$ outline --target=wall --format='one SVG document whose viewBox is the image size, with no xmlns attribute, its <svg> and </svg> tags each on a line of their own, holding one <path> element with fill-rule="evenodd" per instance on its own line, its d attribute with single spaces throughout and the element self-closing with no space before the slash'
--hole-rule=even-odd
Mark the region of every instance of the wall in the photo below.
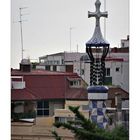
<svg viewBox="0 0 140 140">
<path fill-rule="evenodd" d="M 83 63 L 85 64 L 81 67 L 84 69 L 85 69 L 84 75 L 82 76 L 85 81 L 86 81 L 89 86 L 90 84 L 90 63 Z"/>
<path fill-rule="evenodd" d="M 37 65 L 36 64 L 36 69 L 38 69 L 45 70 L 45 66 Z"/>
<path fill-rule="evenodd" d="M 54 130 L 54 127 L 47 126 L 43 125 L 38 125 L 30 123 L 23 123 L 17 122 L 19 123 L 12 123 L 11 126 L 11 140 L 55 140 L 54 136 L 52 135 L 51 131 Z M 55 129 L 58 133 L 58 135 L 62 137 L 65 140 L 75 140 L 74 135 L 68 130 L 60 128 L 59 129 L 55 128 Z"/>
<path fill-rule="evenodd" d="M 88 111 L 89 106 L 89 104 L 88 106 L 89 101 L 78 101 L 66 100 L 65 109 L 56 109 L 55 112 L 55 117 L 74 117 L 74 114 L 70 111 L 68 107 L 71 106 L 80 106 L 79 111 L 87 118 L 89 118 L 89 109 Z M 86 109 L 84 111 L 83 107 L 83 105 Z"/>
<path fill-rule="evenodd" d="M 68 109 L 69 106 L 80 106 L 79 110 L 82 110 L 82 105 L 88 105 L 89 103 L 89 101 L 76 101 L 70 100 L 66 100 L 65 107 L 65 109 Z"/>
<path fill-rule="evenodd" d="M 124 62 L 123 67 L 123 79 L 122 83 L 124 84 L 121 85 L 123 89 L 127 91 L 128 93 L 129 91 L 129 62 Z"/>
<path fill-rule="evenodd" d="M 105 64 L 106 64 L 106 68 L 110 68 L 110 77 L 112 77 L 112 85 L 120 85 L 124 90 L 129 91 L 129 53 L 112 53 L 108 54 L 108 57 L 115 58 L 119 58 L 123 59 L 123 62 L 115 61 L 106 61 Z M 74 72 L 76 72 L 86 81 L 89 86 L 90 83 L 90 63 L 85 63 L 84 61 L 78 62 L 80 61 L 75 61 L 74 64 Z M 120 69 L 120 71 L 118 72 L 116 72 L 116 68 L 119 67 Z M 83 69 L 84 69 L 84 73 L 83 74 L 79 72 Z"/>
<path fill-rule="evenodd" d="M 41 126 L 47 126 L 52 127 L 55 120 L 54 121 L 54 117 L 37 117 L 36 120 L 35 124 Z"/>
<path fill-rule="evenodd" d="M 129 47 L 129 40 L 121 40 L 121 46 L 122 48 L 127 47 Z"/>
<path fill-rule="evenodd" d="M 112 85 L 117 85 L 121 86 L 123 81 L 123 71 L 122 66 L 123 68 L 123 62 L 111 62 L 111 68 L 110 66 L 111 71 L 112 83 Z M 119 67 L 119 71 L 116 71 L 116 69 L 118 69 Z"/>
</svg>

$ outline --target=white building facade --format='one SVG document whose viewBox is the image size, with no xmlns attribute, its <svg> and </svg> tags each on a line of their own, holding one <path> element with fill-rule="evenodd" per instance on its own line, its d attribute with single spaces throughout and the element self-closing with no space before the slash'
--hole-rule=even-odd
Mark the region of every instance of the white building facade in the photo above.
<svg viewBox="0 0 140 140">
<path fill-rule="evenodd" d="M 36 69 L 45 69 L 50 71 L 54 71 L 71 72 L 76 73 L 84 79 L 89 86 L 90 82 L 90 66 L 89 59 L 86 53 L 72 52 L 60 52 L 62 53 L 58 53 L 44 56 L 39 58 L 40 64 L 36 66 Z M 120 48 L 111 48 L 107 56 L 105 63 L 106 71 L 105 84 L 108 85 L 114 85 L 119 86 L 123 89 L 128 92 L 129 90 L 129 47 L 122 47 Z M 128 41 L 130 40 L 127 40 L 128 44 L 129 43 Z"/>
<path fill-rule="evenodd" d="M 115 53 L 113 49 L 112 52 L 109 53 L 105 62 L 106 71 L 105 84 L 110 85 L 114 85 L 119 86 L 123 89 L 128 92 L 129 90 L 129 48 L 121 49 L 123 48 L 116 48 L 119 49 Z M 85 55 L 81 60 L 82 61 L 78 61 L 74 62 L 74 67 L 73 72 L 77 73 L 86 81 L 89 86 L 90 82 L 90 65 L 89 61 L 87 57 L 89 56 Z"/>
<path fill-rule="evenodd" d="M 62 53 L 58 53 L 44 56 L 39 58 L 39 60 L 40 64 L 36 66 L 36 69 L 44 69 L 52 71 L 70 72 L 73 72 L 73 68 L 74 64 L 76 61 L 80 61 L 81 56 L 82 56 L 86 53 L 70 52 L 60 52 Z"/>
</svg>

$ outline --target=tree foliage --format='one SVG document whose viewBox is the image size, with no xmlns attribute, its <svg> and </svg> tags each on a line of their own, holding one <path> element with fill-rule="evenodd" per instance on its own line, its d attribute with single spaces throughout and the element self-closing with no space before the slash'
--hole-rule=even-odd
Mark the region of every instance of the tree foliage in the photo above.
<svg viewBox="0 0 140 140">
<path fill-rule="evenodd" d="M 52 133 L 54 136 L 56 140 L 62 140 L 60 136 L 59 137 L 56 131 L 52 131 Z"/>
<path fill-rule="evenodd" d="M 95 123 L 90 121 L 90 120 L 85 118 L 79 111 L 79 107 L 74 107 L 70 106 L 69 108 L 75 115 L 75 116 L 77 119 L 73 121 L 68 121 L 67 123 L 57 122 L 54 123 L 54 126 L 58 128 L 63 127 L 65 129 L 71 130 L 75 135 L 75 137 L 79 140 L 127 140 L 129 139 L 128 132 L 129 131 L 125 130 L 122 126 L 117 127 L 111 131 L 110 131 L 103 129 L 99 128 Z M 56 140 L 58 140 L 57 138 Z"/>
</svg>

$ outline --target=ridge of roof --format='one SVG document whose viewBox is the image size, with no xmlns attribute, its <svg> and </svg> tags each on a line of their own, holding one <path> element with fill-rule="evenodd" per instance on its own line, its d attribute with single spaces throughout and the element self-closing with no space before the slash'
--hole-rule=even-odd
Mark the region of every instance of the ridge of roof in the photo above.
<svg viewBox="0 0 140 140">
<path fill-rule="evenodd" d="M 52 76 L 50 75 L 55 76 L 77 76 L 78 78 L 78 74 L 77 73 L 67 72 L 54 71 L 40 70 L 33 70 L 30 72 L 23 72 L 18 69 L 12 69 L 11 74 L 12 75 L 41 75 L 39 76 L 44 75 Z"/>
</svg>

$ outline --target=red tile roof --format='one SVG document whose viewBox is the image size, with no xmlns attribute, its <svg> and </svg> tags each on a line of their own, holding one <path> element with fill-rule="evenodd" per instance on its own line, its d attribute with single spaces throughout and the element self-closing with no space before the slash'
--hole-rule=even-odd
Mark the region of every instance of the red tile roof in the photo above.
<svg viewBox="0 0 140 140">
<path fill-rule="evenodd" d="M 121 94 L 121 98 L 124 99 L 129 99 L 129 95 L 128 92 L 119 87 L 109 87 L 108 96 L 109 99 L 114 99 L 115 98 L 115 94 L 118 93 L 120 93 Z"/>
<path fill-rule="evenodd" d="M 52 72 L 41 70 L 37 70 L 30 72 L 21 72 L 18 70 L 13 70 L 12 72 L 12 76 L 23 76 L 23 81 L 25 81 L 26 88 L 24 89 L 12 89 L 11 92 L 11 99 L 14 100 L 31 100 L 50 99 L 69 99 L 78 100 L 76 99 L 83 100 L 87 100 L 87 89 L 85 88 L 75 88 L 69 87 L 69 80 L 67 79 L 78 78 L 79 80 L 79 76 L 76 74 L 72 73 L 56 72 Z M 115 93 L 117 92 L 121 93 L 122 97 L 123 98 L 128 99 L 129 98 L 129 94 L 125 91 L 122 89 L 118 87 L 109 87 L 109 89 L 108 93 L 109 99 L 111 99 L 115 98 Z"/>
<path fill-rule="evenodd" d="M 36 95 L 33 95 L 33 92 L 27 89 L 12 89 L 11 92 L 11 100 L 35 100 L 38 99 L 34 96 Z"/>
<path fill-rule="evenodd" d="M 67 72 L 58 72 L 54 71 L 40 70 L 33 70 L 30 72 L 23 72 L 19 70 L 15 69 L 11 69 L 13 70 L 11 72 L 12 76 L 16 76 L 29 75 L 52 75 L 63 76 L 61 75 L 66 76 L 77 76 L 75 77 L 79 76 L 75 73 Z"/>
<path fill-rule="evenodd" d="M 74 99 L 74 98 L 76 99 L 83 98 L 81 94 L 83 94 L 83 89 L 82 91 L 79 87 L 75 90 L 71 88 L 69 88 L 69 84 L 67 78 L 78 78 L 79 80 L 79 76 L 77 74 L 73 73 L 56 72 L 52 72 L 43 70 L 37 70 L 30 72 L 22 72 L 18 70 L 13 70 L 12 72 L 12 76 L 23 76 L 23 82 L 24 80 L 26 84 L 26 88 L 17 90 L 16 89 L 12 89 L 12 93 L 11 96 L 12 100 L 25 100 L 44 99 L 63 99 L 67 98 L 66 96 L 70 97 Z M 69 93 L 75 93 L 75 95 L 71 94 Z M 69 94 L 71 95 L 68 95 Z"/>
<path fill-rule="evenodd" d="M 66 93 L 66 99 L 72 99 L 75 100 L 73 99 L 87 100 L 88 97 L 87 90 L 86 88 L 69 88 L 67 92 Z"/>
</svg>

